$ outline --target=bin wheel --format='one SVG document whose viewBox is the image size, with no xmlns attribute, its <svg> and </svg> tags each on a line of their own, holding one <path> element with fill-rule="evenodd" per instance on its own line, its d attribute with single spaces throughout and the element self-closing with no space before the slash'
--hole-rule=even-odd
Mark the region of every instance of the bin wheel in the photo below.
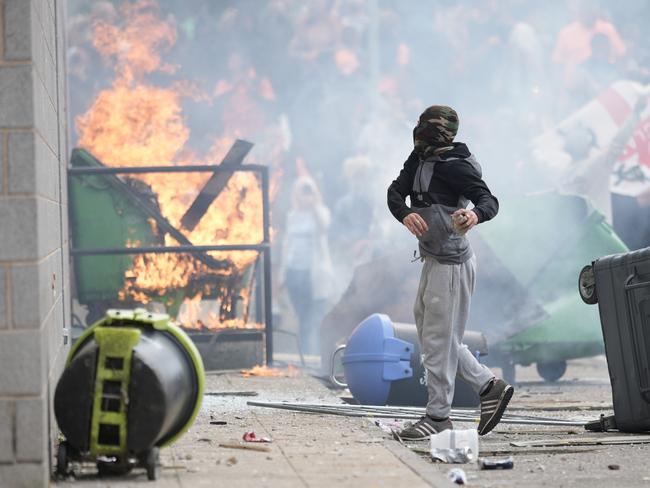
<svg viewBox="0 0 650 488">
<path fill-rule="evenodd" d="M 67 476 L 69 473 L 69 467 L 68 446 L 67 442 L 64 441 L 59 443 L 57 451 L 57 459 L 56 474 L 60 476 Z"/>
<path fill-rule="evenodd" d="M 99 477 L 105 477 L 122 476 L 127 474 L 131 471 L 132 467 L 129 463 L 122 463 L 118 461 L 114 462 L 108 461 L 97 461 L 96 465 Z"/>
<path fill-rule="evenodd" d="M 581 299 L 587 304 L 592 305 L 598 303 L 594 270 L 592 265 L 585 265 L 582 269 L 579 275 L 579 291 Z"/>
<path fill-rule="evenodd" d="M 558 361 L 537 362 L 536 367 L 538 373 L 545 381 L 550 382 L 554 382 L 558 380 L 563 376 L 566 371 L 567 367 L 567 362 L 563 360 L 556 360 Z"/>
<path fill-rule="evenodd" d="M 159 476 L 159 447 L 154 447 L 147 453 L 145 461 L 145 466 L 147 474 L 147 478 L 152 481 L 157 480 Z"/>
</svg>

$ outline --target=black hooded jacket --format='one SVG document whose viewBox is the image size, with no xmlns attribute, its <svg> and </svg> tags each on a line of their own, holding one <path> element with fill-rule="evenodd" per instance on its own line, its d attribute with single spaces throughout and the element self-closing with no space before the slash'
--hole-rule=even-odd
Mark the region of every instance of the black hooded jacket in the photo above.
<svg viewBox="0 0 650 488">
<path fill-rule="evenodd" d="M 388 207 L 395 218 L 400 222 L 409 214 L 414 211 L 405 204 L 406 197 L 410 196 L 411 206 L 417 208 L 427 207 L 437 204 L 449 207 L 458 207 L 464 197 L 474 204 L 473 210 L 477 214 L 479 223 L 492 219 L 497 214 L 499 206 L 498 201 L 492 194 L 482 178 L 480 167 L 464 143 L 455 142 L 450 150 L 436 156 L 429 158 L 424 162 L 435 162 L 428 185 L 418 185 L 418 180 L 422 181 L 423 169 L 427 167 L 421 163 L 418 153 L 414 151 L 410 154 L 398 176 L 391 184 L 388 189 Z"/>
</svg>

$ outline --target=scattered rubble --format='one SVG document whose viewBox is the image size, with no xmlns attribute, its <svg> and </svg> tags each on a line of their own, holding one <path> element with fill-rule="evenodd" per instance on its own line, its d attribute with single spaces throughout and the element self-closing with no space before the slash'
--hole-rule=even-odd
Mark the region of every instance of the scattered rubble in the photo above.
<svg viewBox="0 0 650 488">
<path fill-rule="evenodd" d="M 219 444 L 219 447 L 234 449 L 248 450 L 252 451 L 265 452 L 270 452 L 271 450 L 269 447 L 261 445 L 244 443 L 242 442 L 225 442 Z"/>
<path fill-rule="evenodd" d="M 512 456 L 501 459 L 497 459 L 479 458 L 478 462 L 481 470 L 496 470 L 501 469 L 505 470 L 514 468 L 514 460 Z"/>
<path fill-rule="evenodd" d="M 258 443 L 268 443 L 272 442 L 272 439 L 268 437 L 257 437 L 255 433 L 252 431 L 248 431 L 250 432 L 245 432 L 242 437 L 243 441 L 247 442 Z"/>
<path fill-rule="evenodd" d="M 234 391 L 230 392 L 205 392 L 204 395 L 207 396 L 227 396 L 248 397 L 252 397 L 260 395 L 255 391 Z"/>
<path fill-rule="evenodd" d="M 581 437 L 569 439 L 540 439 L 536 440 L 511 442 L 510 445 L 514 447 L 543 447 L 566 446 L 612 445 L 621 445 L 644 444 L 650 443 L 650 435 L 641 435 L 629 434 L 629 435 L 590 437 Z"/>
</svg>

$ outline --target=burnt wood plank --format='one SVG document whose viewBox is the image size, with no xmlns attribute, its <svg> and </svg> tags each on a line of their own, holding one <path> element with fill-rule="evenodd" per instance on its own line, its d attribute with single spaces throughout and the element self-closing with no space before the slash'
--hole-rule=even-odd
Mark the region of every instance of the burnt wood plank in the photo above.
<svg viewBox="0 0 650 488">
<path fill-rule="evenodd" d="M 221 171 L 219 172 L 214 172 L 185 213 L 181 219 L 181 226 L 188 231 L 192 231 L 196 226 L 207 211 L 210 206 L 227 185 L 232 175 L 232 172 Z M 228 166 L 240 166 L 243 162 L 243 160 L 250 151 L 253 146 L 250 142 L 237 139 L 220 164 L 221 167 Z"/>
</svg>

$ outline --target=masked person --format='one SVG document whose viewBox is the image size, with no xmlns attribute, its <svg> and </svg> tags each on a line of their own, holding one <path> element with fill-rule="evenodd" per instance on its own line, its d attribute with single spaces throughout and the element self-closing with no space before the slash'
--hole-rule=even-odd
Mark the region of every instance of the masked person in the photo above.
<svg viewBox="0 0 650 488">
<path fill-rule="evenodd" d="M 454 427 L 449 419 L 456 375 L 466 382 L 481 396 L 481 414 L 478 432 L 483 435 L 491 431 L 500 420 L 514 391 L 513 387 L 495 376 L 487 367 L 479 362 L 462 342 L 475 283 L 476 258 L 465 235 L 471 228 L 494 217 L 498 210 L 498 202 L 482 179 L 481 167 L 464 143 L 453 142 L 460 121 L 452 108 L 444 106 L 431 106 L 423 112 L 413 133 L 415 147 L 397 178 L 388 188 L 388 205 L 393 216 L 418 238 L 420 254 L 424 263 L 414 308 L 414 312 L 424 367 L 427 372 L 428 401 L 425 416 L 401 432 L 401 437 L 410 440 L 426 439 L 431 435 Z M 410 209 L 404 201 L 408 195 L 411 202 Z M 465 209 L 470 201 L 475 205 L 471 210 Z"/>
</svg>

